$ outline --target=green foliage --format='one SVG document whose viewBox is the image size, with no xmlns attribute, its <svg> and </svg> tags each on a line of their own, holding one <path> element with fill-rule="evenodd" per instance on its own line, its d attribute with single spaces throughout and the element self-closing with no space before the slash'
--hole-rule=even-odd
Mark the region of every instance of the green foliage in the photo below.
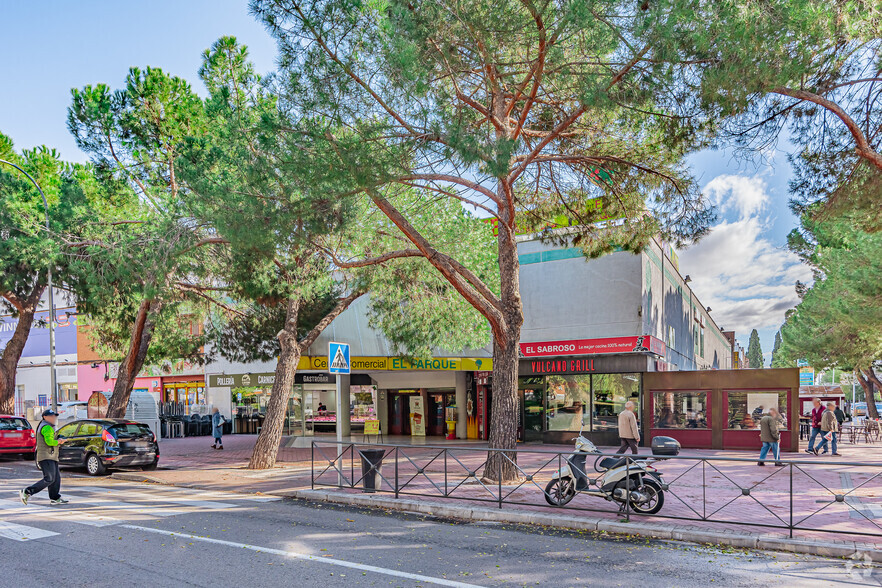
<svg viewBox="0 0 882 588">
<path fill-rule="evenodd" d="M 45 227 L 45 210 L 42 197 L 30 181 L 16 169 L 0 163 L 0 299 L 7 310 L 17 313 L 15 301 L 20 302 L 29 298 L 34 291 L 45 288 L 48 268 L 52 268 L 56 285 L 64 286 L 69 280 L 70 261 L 61 254 L 64 244 L 63 236 L 72 232 L 81 231 L 84 225 L 95 221 L 105 207 L 117 203 L 94 180 L 88 167 L 68 164 L 62 161 L 55 150 L 42 147 L 17 153 L 10 138 L 0 133 L 0 157 L 22 167 L 39 183 L 46 196 L 49 207 L 49 234 Z"/>
<path fill-rule="evenodd" d="M 150 66 L 146 70 L 130 69 L 123 89 L 113 91 L 103 83 L 72 90 L 72 102 L 68 112 L 68 126 L 79 147 L 91 155 L 100 183 L 109 190 L 138 195 L 108 212 L 106 222 L 91 225 L 71 249 L 70 257 L 78 270 L 73 287 L 88 318 L 97 350 L 116 360 L 130 352 L 139 308 L 149 301 L 149 321 L 156 326 L 149 341 L 148 361 L 182 358 L 204 359 L 201 354 L 202 334 L 191 332 L 190 324 L 205 312 L 199 305 L 207 301 L 192 284 L 210 274 L 217 260 L 205 244 L 212 242 L 210 233 L 183 215 L 185 194 L 178 177 L 177 160 L 188 137 L 206 132 L 202 102 L 185 81 Z"/>
<path fill-rule="evenodd" d="M 882 138 L 876 130 L 882 123 L 882 87 L 880 83 L 882 12 L 881 0 L 854 0 L 839 2 L 824 0 L 772 0 L 752 3 L 739 0 L 673 0 L 650 3 L 649 15 L 670 14 L 658 40 L 660 52 L 692 59 L 682 82 L 693 89 L 709 121 L 720 121 L 720 143 L 732 142 L 753 152 L 774 146 L 783 131 L 799 150 L 790 158 L 796 172 L 790 191 L 800 212 L 817 201 L 828 204 L 827 212 L 842 213 L 852 212 L 851 220 L 872 231 L 882 223 L 882 209 L 877 205 L 882 194 L 882 170 L 859 153 L 857 147 L 879 154 Z M 862 134 L 868 145 L 859 145 L 854 133 Z M 855 123 L 850 129 L 843 117 L 849 117 Z"/>
<path fill-rule="evenodd" d="M 678 243 L 701 237 L 712 217 L 681 160 L 686 153 L 705 144 L 704 123 L 690 108 L 696 105 L 677 76 L 676 65 L 656 57 L 653 43 L 659 23 L 648 22 L 635 7 L 616 2 L 523 4 L 515 1 L 466 3 L 439 1 L 416 5 L 396 0 L 380 3 L 323 1 L 253 0 L 250 7 L 279 41 L 285 98 L 301 116 L 296 132 L 302 143 L 300 165 L 312 175 L 310 184 L 332 194 L 348 194 L 394 183 L 415 186 L 426 202 L 446 193 L 506 222 L 515 216 L 519 229 L 542 229 L 562 216 L 568 219 L 567 239 L 576 239 L 587 255 L 598 255 L 618 247 L 639 250 L 651 235 L 662 234 Z M 492 110 L 504 102 L 506 111 L 503 116 Z M 603 214 L 597 212 L 596 199 L 601 199 Z"/>
<path fill-rule="evenodd" d="M 381 264 L 346 266 L 406 248 L 399 230 L 363 198 L 339 198 L 310 182 L 303 166 L 302 146 L 296 136 L 283 131 L 296 124 L 249 62 L 246 49 L 231 38 L 221 38 L 205 53 L 200 74 L 209 91 L 205 119 L 210 132 L 190 138 L 179 168 L 190 192 L 186 206 L 189 215 L 208 225 L 227 243 L 222 274 L 218 276 L 231 300 L 227 311 L 213 314 L 211 337 L 220 354 L 233 360 L 270 359 L 279 355 L 278 333 L 285 327 L 285 303 L 292 298 L 302 301 L 296 330 L 301 341 L 335 306 L 338 299 L 352 292 L 370 292 L 371 325 L 387 334 L 401 353 L 422 353 L 437 346 L 449 349 L 485 345 L 490 336 L 484 321 L 435 274 L 424 260 L 391 259 Z M 489 255 L 490 230 L 452 202 L 424 202 L 407 191 L 387 196 L 402 207 L 414 210 L 414 222 L 450 251 L 461 253 L 465 264 L 480 274 Z"/>
<path fill-rule="evenodd" d="M 849 216 L 816 219 L 812 211 L 807 211 L 802 220 L 802 230 L 794 230 L 789 237 L 790 247 L 815 271 L 815 281 L 811 287 L 799 285 L 802 301 L 789 315 L 782 329 L 781 360 L 793 362 L 806 358 L 815 369 L 834 367 L 846 370 L 868 367 L 882 355 L 882 288 L 879 277 L 882 273 L 882 232 L 867 233 Z"/>
<path fill-rule="evenodd" d="M 750 335 L 747 353 L 747 360 L 748 358 L 750 368 L 762 368 L 764 364 L 763 358 L 763 354 L 757 329 L 753 329 Z"/>
<path fill-rule="evenodd" d="M 782 343 L 781 329 L 776 332 L 775 336 L 770 367 L 788 367 L 787 363 L 783 365 L 782 364 L 779 353 Z"/>
</svg>

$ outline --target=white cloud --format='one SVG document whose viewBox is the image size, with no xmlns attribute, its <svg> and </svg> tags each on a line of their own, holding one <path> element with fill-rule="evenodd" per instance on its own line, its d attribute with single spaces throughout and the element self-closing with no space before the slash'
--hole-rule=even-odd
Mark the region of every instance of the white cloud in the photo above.
<svg viewBox="0 0 882 588">
<path fill-rule="evenodd" d="M 748 218 L 762 211 L 770 198 L 766 191 L 766 184 L 761 178 L 732 175 L 721 175 L 710 181 L 704 188 L 704 192 L 710 199 L 722 212 L 737 211 L 740 218 Z"/>
<path fill-rule="evenodd" d="M 769 198 L 764 181 L 755 177 L 724 175 L 716 178 L 707 184 L 705 191 L 723 212 L 729 210 L 737 213 L 737 220 L 726 220 L 713 227 L 709 235 L 680 255 L 682 274 L 691 274 L 693 290 L 703 303 L 713 309 L 712 314 L 719 325 L 729 330 L 735 329 L 743 339 L 752 329 L 776 328 L 783 322 L 785 312 L 799 302 L 794 286 L 796 281 L 811 281 L 811 271 L 792 253 L 782 246 L 776 246 L 767 236 L 770 219 L 764 212 Z"/>
</svg>

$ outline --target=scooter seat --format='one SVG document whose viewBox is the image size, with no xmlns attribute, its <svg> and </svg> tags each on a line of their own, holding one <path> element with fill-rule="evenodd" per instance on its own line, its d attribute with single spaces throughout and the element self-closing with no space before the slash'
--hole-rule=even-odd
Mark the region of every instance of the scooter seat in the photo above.
<svg viewBox="0 0 882 588">
<path fill-rule="evenodd" d="M 607 470 L 613 469 L 618 467 L 623 466 L 627 463 L 627 459 L 625 458 L 606 457 L 600 461 L 599 465 L 602 469 Z"/>
</svg>

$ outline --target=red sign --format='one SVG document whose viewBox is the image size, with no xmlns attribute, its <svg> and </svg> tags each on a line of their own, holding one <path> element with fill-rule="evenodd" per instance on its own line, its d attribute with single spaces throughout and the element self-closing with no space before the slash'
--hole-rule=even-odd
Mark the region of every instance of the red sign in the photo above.
<svg viewBox="0 0 882 588">
<path fill-rule="evenodd" d="M 665 344 L 660 340 L 651 336 L 633 336 L 612 338 L 526 343 L 520 343 L 520 352 L 523 357 L 531 357 L 602 354 L 650 352 L 661 356 L 665 356 Z"/>
</svg>

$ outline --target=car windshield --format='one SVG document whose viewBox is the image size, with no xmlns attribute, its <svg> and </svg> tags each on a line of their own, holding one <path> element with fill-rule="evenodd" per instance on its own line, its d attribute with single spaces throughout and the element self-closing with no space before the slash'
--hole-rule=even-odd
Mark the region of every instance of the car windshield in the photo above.
<svg viewBox="0 0 882 588">
<path fill-rule="evenodd" d="M 112 431 L 117 438 L 133 437 L 152 434 L 148 426 L 137 424 L 130 424 L 120 424 L 112 426 Z"/>
<path fill-rule="evenodd" d="M 30 425 L 25 419 L 17 418 L 0 418 L 0 431 L 4 431 L 25 430 L 30 429 Z"/>
</svg>

